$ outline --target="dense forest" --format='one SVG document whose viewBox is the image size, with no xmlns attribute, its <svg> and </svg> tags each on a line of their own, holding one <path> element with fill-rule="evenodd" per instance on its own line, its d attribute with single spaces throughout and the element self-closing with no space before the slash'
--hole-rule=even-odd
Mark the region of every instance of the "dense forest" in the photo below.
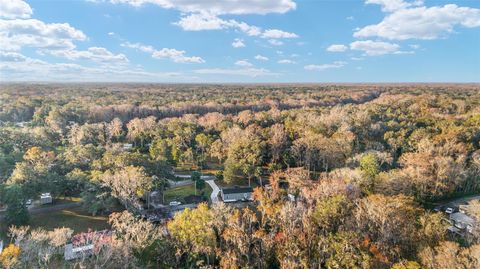
<svg viewBox="0 0 480 269">
<path fill-rule="evenodd" d="M 479 222 L 466 236 L 454 236 L 449 233 L 445 213 L 432 210 L 438 203 L 480 193 L 480 84 L 455 84 L 261 85 L 56 84 L 0 84 L 0 208 L 4 208 L 5 237 L 6 247 L 0 257 L 0 267 L 9 268 L 375 268 L 415 269 L 480 268 L 480 204 L 472 202 L 470 215 Z M 227 185 L 254 186 L 254 201 L 240 207 L 205 200 L 194 209 L 187 209 L 165 222 L 153 223 L 141 217 L 145 194 L 152 191 L 165 192 L 180 167 L 189 171 L 213 171 L 217 181 Z M 111 231 L 108 236 L 92 232 L 81 235 L 94 237 L 95 247 L 90 254 L 66 263 L 63 259 L 63 247 L 78 236 L 68 227 L 49 230 L 29 228 L 30 217 L 25 202 L 47 191 L 54 197 L 79 197 L 86 211 L 93 215 L 108 215 Z M 125 150 L 125 144 L 132 144 L 132 150 Z"/>
</svg>

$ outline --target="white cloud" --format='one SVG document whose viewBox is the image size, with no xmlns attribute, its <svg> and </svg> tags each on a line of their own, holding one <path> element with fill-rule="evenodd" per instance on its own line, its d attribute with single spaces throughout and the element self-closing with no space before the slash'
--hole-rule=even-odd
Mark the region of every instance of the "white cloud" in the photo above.
<svg viewBox="0 0 480 269">
<path fill-rule="evenodd" d="M 122 45 L 120 46 L 136 49 L 141 51 L 147 53 L 151 54 L 153 58 L 158 59 L 169 59 L 177 63 L 206 63 L 201 57 L 195 56 L 185 56 L 186 52 L 182 50 L 178 50 L 169 48 L 163 48 L 159 50 L 154 49 L 152 46 L 149 46 L 138 43 L 131 43 L 128 42 L 120 44 Z"/>
<path fill-rule="evenodd" d="M 13 19 L 20 18 L 25 19 L 30 18 L 30 17 L 33 13 L 33 12 L 30 6 L 25 2 L 21 0 L 0 0 L 0 18 Z"/>
<path fill-rule="evenodd" d="M 461 26 L 469 28 L 480 27 L 480 9 L 465 7 L 459 7 L 454 4 L 450 4 L 443 6 L 439 6 L 427 7 L 423 6 L 419 7 L 411 7 L 412 5 L 403 6 L 396 8 L 384 6 L 384 10 L 392 12 L 387 15 L 380 23 L 367 26 L 357 30 L 354 34 L 354 37 L 371 37 L 375 36 L 393 40 L 421 39 L 428 40 L 436 39 L 444 37 L 453 32 L 456 26 Z"/>
<path fill-rule="evenodd" d="M 125 64 L 129 62 L 127 58 L 124 54 L 114 54 L 108 50 L 102 47 L 90 47 L 86 51 L 70 50 L 52 50 L 42 51 L 51 54 L 55 56 L 62 57 L 71 60 L 89 60 L 100 63 L 110 63 Z"/>
<path fill-rule="evenodd" d="M 236 61 L 235 64 L 235 65 L 245 67 L 251 67 L 254 65 L 252 64 L 246 60 L 238 60 L 240 61 Z"/>
<path fill-rule="evenodd" d="M 108 32 L 109 37 L 110 36 L 114 36 L 116 34 L 113 32 Z"/>
<path fill-rule="evenodd" d="M 415 49 L 415 50 L 420 48 L 421 46 L 417 44 L 413 44 L 409 45 L 410 48 Z"/>
<path fill-rule="evenodd" d="M 243 39 L 235 38 L 235 39 L 232 43 L 232 47 L 236 48 L 240 48 L 245 47 L 245 45 L 243 41 Z"/>
<path fill-rule="evenodd" d="M 279 74 L 275 73 L 272 72 L 267 69 L 261 68 L 253 68 L 233 69 L 211 68 L 213 69 L 200 69 L 193 71 L 198 74 L 217 75 L 224 75 L 243 76 L 256 77 L 263 76 L 267 76 L 277 75 Z"/>
<path fill-rule="evenodd" d="M 238 22 L 234 20 L 229 20 L 231 27 L 233 27 L 237 28 L 241 31 L 250 36 L 257 36 L 261 35 L 262 29 L 259 27 L 250 25 L 244 22 Z"/>
<path fill-rule="evenodd" d="M 1 49 L 5 51 L 19 51 L 25 47 L 54 50 L 57 49 L 66 50 L 75 48 L 74 41 L 81 41 L 86 40 L 86 35 L 81 31 L 74 28 L 67 23 L 45 23 L 39 20 L 30 18 L 33 13 L 32 9 L 26 2 L 18 0 L 0 0 L 0 17 L 5 18 L 0 20 L 0 39 Z"/>
<path fill-rule="evenodd" d="M 195 13 L 208 12 L 214 14 L 234 14 L 238 15 L 245 14 L 262 14 L 262 15 L 270 13 L 283 13 L 296 9 L 296 3 L 291 0 L 264 0 L 260 1 L 256 0 L 205 0 L 201 1 L 195 0 L 109 0 L 113 3 L 123 3 L 138 7 L 147 4 L 154 4 L 166 9 L 175 9 L 187 13 Z"/>
<path fill-rule="evenodd" d="M 313 71 L 321 71 L 329 69 L 337 69 L 342 67 L 346 65 L 347 63 L 343 61 L 335 61 L 334 63 L 328 64 L 317 65 L 313 64 L 304 66 L 305 71 L 306 70 Z"/>
<path fill-rule="evenodd" d="M 352 57 L 349 59 L 356 61 L 361 61 L 365 59 L 361 57 L 360 57 Z"/>
<path fill-rule="evenodd" d="M 8 52 L 0 51 L 0 62 L 21 62 L 26 60 L 27 58 L 23 55 L 19 53 L 13 52 Z"/>
<path fill-rule="evenodd" d="M 291 0 L 211 0 L 200 1 L 195 0 L 110 0 L 111 3 L 120 4 L 127 4 L 138 7 L 148 4 L 154 4 L 167 9 L 175 9 L 182 12 L 182 16 L 179 21 L 173 24 L 181 27 L 184 31 L 200 31 L 205 30 L 236 29 L 250 36 L 259 36 L 263 38 L 294 38 L 299 36 L 295 34 L 276 29 L 269 29 L 262 32 L 260 27 L 250 25 L 244 22 L 240 22 L 235 20 L 224 20 L 218 16 L 225 15 L 258 14 L 283 13 L 296 9 L 296 3 Z"/>
<path fill-rule="evenodd" d="M 165 48 L 163 48 L 163 49 L 155 51 L 152 55 L 153 58 L 160 59 L 168 58 L 177 63 L 202 63 L 206 62 L 200 57 L 196 56 L 190 56 L 192 57 L 185 56 L 186 51 L 180 50 Z"/>
<path fill-rule="evenodd" d="M 224 20 L 220 18 L 216 15 L 209 13 L 194 13 L 181 17 L 180 21 L 173 23 L 186 31 L 198 31 L 209 30 L 232 29 L 236 29 L 250 36 L 258 36 L 262 34 L 261 28 L 254 26 L 248 24 L 244 22 L 239 22 L 235 20 Z"/>
<path fill-rule="evenodd" d="M 67 23 L 51 23 L 47 24 L 41 21 L 34 19 L 14 19 L 12 20 L 0 20 L 0 42 L 3 50 L 19 50 L 23 47 L 30 47 L 46 49 L 71 49 L 75 48 L 74 41 L 82 41 L 86 39 L 85 33 L 72 27 Z"/>
<path fill-rule="evenodd" d="M 415 51 L 395 51 L 393 54 L 401 55 L 406 54 L 415 54 Z"/>
<path fill-rule="evenodd" d="M 275 29 L 270 29 L 263 31 L 262 28 L 256 26 L 250 25 L 244 22 L 240 22 L 232 19 L 228 20 L 221 19 L 218 15 L 207 12 L 201 13 L 196 13 L 185 15 L 177 22 L 173 23 L 181 28 L 186 31 L 220 30 L 223 29 L 234 29 L 242 32 L 249 36 L 258 36 L 262 38 L 296 38 L 299 36 L 294 33 L 286 32 L 281 30 Z"/>
<path fill-rule="evenodd" d="M 275 39 L 271 39 L 267 41 L 272 45 L 276 46 L 280 46 L 284 44 L 283 42 Z"/>
<path fill-rule="evenodd" d="M 364 41 L 356 41 L 351 43 L 350 45 L 350 49 L 353 50 L 358 50 L 362 51 L 366 54 L 364 55 L 373 56 L 377 56 L 381 55 L 394 53 L 398 51 L 400 47 L 398 44 L 394 44 L 386 42 L 383 42 L 368 40 Z"/>
<path fill-rule="evenodd" d="M 387 12 L 391 12 L 409 7 L 415 6 L 419 6 L 423 5 L 423 0 L 419 0 L 408 2 L 407 2 L 403 0 L 366 0 L 365 3 L 368 4 L 377 4 L 382 6 L 382 11 Z"/>
<path fill-rule="evenodd" d="M 91 47 L 85 50 L 77 50 L 75 42 L 87 40 L 87 36 L 81 31 L 71 26 L 67 23 L 48 23 L 35 19 L 30 18 L 32 14 L 32 10 L 29 5 L 22 1 L 8 1 L 0 0 L 0 27 L 0 67 L 1 79 L 12 81 L 41 80 L 49 81 L 53 80 L 84 81 L 106 81 L 110 80 L 127 81 L 155 81 L 167 79 L 171 77 L 177 79 L 178 73 L 173 72 L 165 73 L 153 73 L 145 72 L 142 68 L 129 66 L 128 58 L 123 54 L 116 54 L 102 47 Z M 28 57 L 18 53 L 26 48 L 34 48 L 38 54 L 44 55 L 48 54 L 72 61 L 93 61 L 96 65 L 95 67 L 86 66 L 75 63 L 51 63 L 41 60 Z M 151 53 L 158 57 L 166 57 L 178 62 L 204 62 L 200 57 L 188 57 L 184 55 L 185 52 L 172 49 L 166 49 L 158 51 L 152 49 Z M 148 50 L 148 47 L 139 47 L 137 49 Z M 90 62 L 86 62 L 87 66 L 93 64 Z M 109 35 L 115 35 L 112 31 Z"/>
<path fill-rule="evenodd" d="M 187 16 L 182 17 L 179 21 L 173 24 L 180 26 L 183 30 L 188 31 L 216 30 L 232 27 L 230 23 L 220 18 L 215 15 L 208 13 L 201 14 L 197 13 L 195 14 L 191 14 Z"/>
<path fill-rule="evenodd" d="M 332 52 L 343 52 L 347 50 L 348 48 L 348 47 L 342 44 L 332 44 L 334 45 L 330 45 L 327 49 L 327 51 Z"/>
<path fill-rule="evenodd" d="M 74 42 L 88 39 L 85 34 L 66 23 L 48 23 L 35 19 L 30 18 L 33 12 L 29 5 L 22 1 L 6 1 L 0 0 L 0 16 L 6 19 L 0 19 L 0 50 L 0 71 L 10 80 L 30 80 L 34 79 L 47 80 L 54 77 L 66 79 L 66 76 L 75 76 L 78 81 L 82 79 L 81 75 L 87 73 L 91 75 L 96 72 L 106 74 L 112 70 L 119 70 L 126 67 L 129 61 L 124 54 L 115 54 L 102 47 L 91 47 L 86 50 L 77 50 Z M 101 68 L 92 68 L 70 63 L 50 63 L 40 60 L 27 57 L 18 52 L 26 48 L 34 48 L 38 54 L 44 55 L 48 54 L 73 61 L 80 60 L 92 61 L 101 64 Z"/>
<path fill-rule="evenodd" d="M 348 20 L 354 20 L 354 17 L 353 16 L 349 16 L 345 18 Z"/>
<path fill-rule="evenodd" d="M 182 74 L 173 72 L 157 73 L 147 72 L 139 68 L 128 68 L 125 66 L 114 65 L 97 67 L 88 67 L 77 64 L 67 63 L 50 63 L 40 60 L 31 58 L 15 52 L 0 52 L 0 74 L 1 72 L 0 80 L 7 81 L 161 81 L 177 81 L 183 79 Z"/>
<path fill-rule="evenodd" d="M 280 60 L 276 63 L 283 64 L 294 64 L 297 62 L 287 59 L 283 59 L 281 60 Z"/>
<path fill-rule="evenodd" d="M 155 51 L 155 49 L 151 46 L 144 45 L 140 43 L 136 43 L 124 42 L 126 43 L 122 43 L 121 46 L 124 47 L 136 49 L 146 53 L 152 53 L 152 55 Z"/>
<path fill-rule="evenodd" d="M 268 61 L 269 59 L 270 58 L 261 55 L 257 55 L 254 57 L 256 60 L 263 61 Z"/>
<path fill-rule="evenodd" d="M 268 29 L 263 32 L 261 36 L 263 38 L 275 39 L 286 38 L 299 38 L 297 37 L 299 36 L 294 33 L 286 32 L 281 30 L 275 29 Z"/>
</svg>

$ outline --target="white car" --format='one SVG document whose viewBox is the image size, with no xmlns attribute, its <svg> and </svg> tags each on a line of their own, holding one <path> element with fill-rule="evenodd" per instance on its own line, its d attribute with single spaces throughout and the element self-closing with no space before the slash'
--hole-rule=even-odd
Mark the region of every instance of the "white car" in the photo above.
<svg viewBox="0 0 480 269">
<path fill-rule="evenodd" d="M 450 214 L 452 214 L 454 211 L 454 209 L 450 207 L 448 207 L 447 209 L 446 207 L 445 213 Z"/>
<path fill-rule="evenodd" d="M 171 206 L 177 206 L 183 204 L 181 202 L 177 201 L 173 201 L 168 204 Z"/>
<path fill-rule="evenodd" d="M 28 199 L 26 202 L 26 204 L 27 206 L 32 205 L 32 199 Z"/>
</svg>

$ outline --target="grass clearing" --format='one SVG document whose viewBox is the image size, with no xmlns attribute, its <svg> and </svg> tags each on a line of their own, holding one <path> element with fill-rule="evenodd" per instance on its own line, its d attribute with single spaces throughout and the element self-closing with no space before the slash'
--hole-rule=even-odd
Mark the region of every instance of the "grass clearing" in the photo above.
<svg viewBox="0 0 480 269">
<path fill-rule="evenodd" d="M 59 211 L 33 215 L 31 217 L 30 226 L 33 228 L 43 228 L 47 230 L 51 230 L 55 228 L 67 227 L 73 229 L 74 233 L 85 232 L 89 230 L 100 230 L 107 229 L 111 226 L 108 223 L 108 216 L 93 216 L 82 208 L 81 207 L 77 207 Z"/>
<path fill-rule="evenodd" d="M 108 216 L 93 216 L 82 208 L 80 207 L 76 207 L 58 211 L 31 215 L 29 226 L 33 229 L 38 228 L 42 228 L 46 230 L 52 230 L 56 228 L 66 227 L 74 230 L 74 234 L 82 232 L 87 232 L 89 229 L 94 230 L 99 230 L 108 229 L 111 227 L 108 223 Z M 0 223 L 0 238 L 7 239 L 7 228 L 4 223 Z"/>
<path fill-rule="evenodd" d="M 192 171 L 197 171 L 201 173 L 203 175 L 209 175 L 214 176 L 217 172 L 222 170 L 223 168 L 222 164 L 215 160 L 210 158 L 207 158 L 205 165 L 203 169 L 199 167 L 195 164 L 182 164 L 176 165 L 178 166 L 174 168 L 175 173 L 179 175 L 191 175 Z"/>
<path fill-rule="evenodd" d="M 195 195 L 195 186 L 196 185 L 193 184 L 189 185 L 183 186 L 167 189 L 165 192 L 165 203 L 167 204 L 174 200 L 176 201 L 180 201 L 183 203 L 185 202 L 184 197 L 192 195 Z M 205 183 L 206 187 L 202 190 L 197 190 L 197 195 L 202 195 L 202 192 L 206 197 L 210 197 L 211 192 L 213 191 L 209 185 Z"/>
<path fill-rule="evenodd" d="M 165 190 L 165 203 L 169 204 L 168 203 L 175 200 L 184 202 L 183 197 L 196 194 L 195 193 L 195 189 L 193 183 L 192 185 L 188 185 L 174 188 L 172 188 Z"/>
</svg>

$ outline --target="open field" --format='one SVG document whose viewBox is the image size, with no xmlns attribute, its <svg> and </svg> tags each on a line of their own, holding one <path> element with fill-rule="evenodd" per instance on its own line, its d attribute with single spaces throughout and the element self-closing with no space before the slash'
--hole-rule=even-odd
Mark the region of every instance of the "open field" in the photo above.
<svg viewBox="0 0 480 269">
<path fill-rule="evenodd" d="M 109 228 L 108 220 L 108 216 L 93 216 L 89 213 L 84 210 L 80 207 L 76 207 L 78 208 L 68 209 L 60 211 L 42 214 L 33 215 L 30 222 L 32 228 L 43 228 L 49 230 L 56 228 L 67 227 L 73 229 L 74 233 L 85 232 L 89 230 L 100 230 L 104 229 Z"/>
<path fill-rule="evenodd" d="M 195 195 L 195 189 L 194 185 L 187 185 L 185 186 L 184 186 L 168 189 L 165 192 L 165 203 L 167 204 L 170 202 L 175 200 L 183 203 L 186 201 L 182 198 L 192 195 Z M 212 191 L 211 187 L 207 184 L 205 184 L 205 188 L 202 190 L 197 190 L 197 195 L 202 195 L 209 198 Z"/>
<path fill-rule="evenodd" d="M 50 230 L 57 228 L 67 227 L 73 229 L 75 233 L 85 232 L 89 230 L 101 230 L 109 228 L 108 220 L 108 216 L 93 216 L 80 207 L 68 209 L 59 211 L 32 215 L 29 224 L 32 229 L 39 228 Z M 0 226 L 0 238 L 6 239 L 7 229 L 2 223 Z"/>
</svg>

